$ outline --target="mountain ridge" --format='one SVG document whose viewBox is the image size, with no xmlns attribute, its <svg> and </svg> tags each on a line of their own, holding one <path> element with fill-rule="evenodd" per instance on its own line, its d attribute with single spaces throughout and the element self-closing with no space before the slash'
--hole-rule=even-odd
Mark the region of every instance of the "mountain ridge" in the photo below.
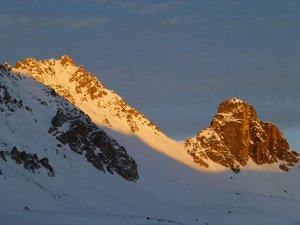
<svg viewBox="0 0 300 225">
<path fill-rule="evenodd" d="M 271 124 L 267 135 L 272 135 L 273 130 L 276 134 L 273 138 L 281 140 L 283 150 L 273 156 L 273 160 L 267 160 L 270 154 L 260 154 L 263 152 L 272 152 L 273 145 L 262 147 L 259 156 L 263 155 L 264 159 L 259 160 L 251 152 L 256 152 L 257 146 L 249 149 L 245 145 L 241 144 L 234 147 L 245 149 L 243 150 L 233 150 L 234 146 L 228 147 L 234 141 L 233 132 L 240 133 L 242 140 L 246 136 L 245 132 L 249 132 L 248 128 L 238 129 L 227 128 L 226 132 L 232 133 L 224 138 L 222 146 L 219 142 L 222 139 L 214 140 L 214 145 L 217 150 L 209 148 L 199 141 L 199 131 L 195 138 L 188 138 L 180 142 L 173 140 L 163 133 L 158 126 L 151 121 L 142 113 L 133 107 L 128 105 L 125 100 L 120 97 L 113 91 L 106 89 L 104 85 L 92 74 L 85 70 L 83 66 L 76 66 L 75 61 L 69 56 L 65 55 L 55 59 L 47 59 L 39 61 L 33 58 L 27 58 L 17 62 L 14 71 L 19 72 L 24 72 L 35 79 L 54 89 L 58 93 L 76 105 L 83 111 L 90 116 L 93 122 L 95 123 L 123 133 L 135 135 L 146 143 L 155 148 L 159 151 L 173 158 L 189 165 L 195 167 L 194 163 L 208 168 L 215 163 L 220 164 L 225 167 L 231 168 L 234 172 L 239 172 L 241 167 L 246 166 L 249 158 L 253 159 L 255 164 L 259 165 L 276 163 L 284 160 L 279 166 L 280 169 L 287 171 L 299 161 L 299 157 L 296 153 L 291 151 L 283 135 L 275 125 Z M 236 98 L 232 98 L 222 102 L 212 123 L 216 124 L 217 118 L 222 116 L 223 122 L 233 123 L 229 119 L 234 119 L 234 112 L 243 104 L 245 110 L 250 113 L 246 119 L 246 115 L 238 119 L 246 124 L 245 127 L 253 126 L 260 127 L 254 133 L 260 133 L 260 135 L 266 135 L 263 130 L 259 122 L 248 122 L 257 119 L 256 111 L 252 106 L 242 100 Z M 246 137 L 249 146 L 254 141 L 260 141 L 260 139 L 252 140 Z M 189 153 L 192 159 L 182 158 L 185 153 Z M 219 110 L 227 108 L 227 112 L 220 113 Z M 211 128 L 207 128 L 202 131 L 202 135 Z M 286 153 L 286 157 L 275 155 Z M 232 102 L 236 103 L 229 107 Z M 225 121 L 227 117 L 230 121 Z M 267 123 L 262 122 L 267 127 Z M 212 142 L 207 139 L 206 142 Z M 227 106 L 223 106 L 227 102 Z"/>
<path fill-rule="evenodd" d="M 16 71 L 24 71 L 37 80 L 52 88 L 70 101 L 74 103 L 80 104 L 79 100 L 84 102 L 89 101 L 96 101 L 100 109 L 107 109 L 116 117 L 125 117 L 127 123 L 123 125 L 131 132 L 138 132 L 138 127 L 135 121 L 132 120 L 132 117 L 145 123 L 148 122 L 148 125 L 152 127 L 157 134 L 161 133 L 159 128 L 145 117 L 145 115 L 129 105 L 119 96 L 113 91 L 106 89 L 103 84 L 98 80 L 89 72 L 85 70 L 83 65 L 76 66 L 74 61 L 70 56 L 64 55 L 55 60 L 56 59 L 47 59 L 39 61 L 33 58 L 29 58 L 16 62 Z M 112 118 L 107 118 L 104 116 L 97 121 L 102 124 L 110 127 Z M 111 100 L 105 97 L 110 94 Z M 74 99 L 74 95 L 79 97 L 79 99 Z M 70 83 L 70 85 L 66 87 L 65 83 Z M 110 106 L 114 103 L 114 107 Z M 108 100 L 114 101 L 112 103 Z"/>
<path fill-rule="evenodd" d="M 45 155 L 45 152 L 38 150 L 39 154 L 33 149 L 43 149 L 46 151 L 54 151 L 59 155 L 66 155 L 62 152 L 70 150 L 82 156 L 91 164 L 100 171 L 118 174 L 127 180 L 134 181 L 138 180 L 137 166 L 133 158 L 128 155 L 124 147 L 120 145 L 90 120 L 90 118 L 74 105 L 43 84 L 23 75 L 12 72 L 9 66 L 5 65 L 0 67 L 0 108 L 2 120 L 1 127 L 1 137 L 2 145 L 5 151 L 2 151 L 3 155 L 9 156 L 16 161 L 17 164 L 24 164 L 25 169 L 31 164 L 37 167 L 37 156 Z M 30 137 L 27 139 L 23 139 L 22 134 Z M 37 139 L 37 144 L 33 141 Z M 36 157 L 32 158 L 35 153 Z M 33 131 L 29 131 L 32 127 Z M 38 140 L 43 138 L 43 141 Z"/>
</svg>

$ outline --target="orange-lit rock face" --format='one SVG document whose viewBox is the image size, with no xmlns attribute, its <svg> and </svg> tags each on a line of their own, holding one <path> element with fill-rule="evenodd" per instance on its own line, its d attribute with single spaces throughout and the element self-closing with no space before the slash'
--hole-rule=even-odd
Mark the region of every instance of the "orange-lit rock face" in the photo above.
<svg viewBox="0 0 300 225">
<path fill-rule="evenodd" d="M 287 170 L 299 161 L 299 157 L 297 153 L 290 150 L 289 146 L 283 135 L 275 125 L 269 122 L 258 121 L 255 109 L 252 106 L 245 102 L 236 98 L 232 98 L 222 102 L 219 107 L 217 114 L 214 118 L 209 127 L 199 132 L 195 138 L 186 139 L 185 145 L 188 153 L 192 155 L 195 161 L 199 161 L 199 157 L 208 158 L 215 162 L 222 164 L 224 166 L 231 168 L 237 172 L 240 166 L 245 166 L 250 158 L 258 165 L 280 162 L 280 169 Z"/>
<path fill-rule="evenodd" d="M 59 59 L 62 65 L 69 65 L 67 64 L 75 65 L 75 63 L 73 59 L 69 56 L 68 55 L 64 55 L 59 58 Z"/>
</svg>

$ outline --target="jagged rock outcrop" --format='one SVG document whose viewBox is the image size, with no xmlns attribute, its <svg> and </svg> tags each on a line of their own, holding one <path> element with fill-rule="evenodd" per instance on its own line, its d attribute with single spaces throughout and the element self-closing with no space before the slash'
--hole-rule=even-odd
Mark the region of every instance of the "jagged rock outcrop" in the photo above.
<svg viewBox="0 0 300 225">
<path fill-rule="evenodd" d="M 257 165 L 279 163 L 279 167 L 283 170 L 287 171 L 299 161 L 299 155 L 290 149 L 288 144 L 284 136 L 276 126 L 270 122 L 264 122 L 259 120 L 253 107 L 240 99 L 232 98 L 220 103 L 217 114 L 212 121 L 209 127 L 197 133 L 196 137 L 187 139 L 185 145 L 187 151 L 194 159 L 194 161 L 205 167 L 208 167 L 207 159 L 209 159 L 231 169 L 235 172 L 239 172 L 239 167 L 247 165 L 248 159 L 252 159 Z"/>
<path fill-rule="evenodd" d="M 106 170 L 112 174 L 115 172 L 127 180 L 132 181 L 136 181 L 138 178 L 137 165 L 134 159 L 128 155 L 124 147 L 119 145 L 115 140 L 110 137 L 102 130 L 99 127 L 92 123 L 89 117 L 83 114 L 79 114 L 77 109 L 72 110 L 68 109 L 63 110 L 59 109 L 51 122 L 52 126 L 48 131 L 53 135 L 63 144 L 69 146 L 71 150 L 79 154 L 84 154 L 88 162 L 90 162 L 93 166 L 102 171 L 106 171 Z"/>
<path fill-rule="evenodd" d="M 38 156 L 36 153 L 32 154 L 25 151 L 21 151 L 21 152 L 14 146 L 11 151 L 0 151 L 0 158 L 6 162 L 7 162 L 7 157 L 9 157 L 17 163 L 17 164 L 22 165 L 27 170 L 33 173 L 34 173 L 43 167 L 47 170 L 48 177 L 49 176 L 54 177 L 55 175 L 53 167 L 49 164 L 49 160 L 45 157 L 41 159 L 40 160 Z"/>
</svg>

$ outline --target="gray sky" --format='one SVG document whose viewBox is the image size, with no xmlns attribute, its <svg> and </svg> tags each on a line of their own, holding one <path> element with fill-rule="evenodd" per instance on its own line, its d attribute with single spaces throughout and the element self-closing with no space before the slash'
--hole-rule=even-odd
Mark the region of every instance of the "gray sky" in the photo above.
<svg viewBox="0 0 300 225">
<path fill-rule="evenodd" d="M 192 135 L 209 124 L 216 111 L 220 101 L 233 96 L 246 100 L 256 108 L 260 119 L 274 121 L 286 135 L 291 146 L 300 150 L 300 17 L 300 1 L 294 0 L 177 0 L 83 0 L 0 0 L 0 7 L 0 61 L 7 61 L 12 64 L 25 57 L 46 58 L 55 58 L 64 54 L 70 54 L 78 64 L 84 64 L 86 68 L 94 74 L 110 89 L 114 89 L 132 105 L 136 107 L 156 123 L 170 136 L 179 139 Z"/>
</svg>

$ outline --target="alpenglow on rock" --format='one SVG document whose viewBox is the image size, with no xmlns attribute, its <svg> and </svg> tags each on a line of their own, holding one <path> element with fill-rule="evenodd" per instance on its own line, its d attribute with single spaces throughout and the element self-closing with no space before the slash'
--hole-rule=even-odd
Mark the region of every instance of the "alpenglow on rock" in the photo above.
<svg viewBox="0 0 300 225">
<path fill-rule="evenodd" d="M 74 104 L 87 114 L 94 114 L 91 118 L 93 122 L 103 125 L 107 127 L 114 128 L 118 127 L 118 131 L 129 133 L 139 133 L 142 127 L 146 128 L 150 133 L 154 133 L 157 135 L 162 135 L 161 130 L 142 113 L 130 106 L 119 96 L 113 91 L 105 88 L 105 86 L 91 73 L 86 70 L 83 65 L 77 66 L 74 61 L 70 56 L 65 55 L 55 59 L 37 60 L 33 58 L 27 58 L 17 62 L 15 71 L 24 73 L 53 89 L 59 94 Z"/>
<path fill-rule="evenodd" d="M 259 165 L 277 163 L 282 170 L 287 171 L 299 161 L 299 154 L 291 150 L 284 136 L 280 131 L 273 123 L 269 122 L 260 121 L 253 106 L 250 105 L 246 102 L 236 98 L 231 98 L 222 102 L 219 107 L 216 115 L 212 121 L 210 126 L 197 133 L 196 137 L 186 139 L 185 144 L 186 150 L 193 158 L 195 162 L 205 167 L 209 166 L 206 161 L 209 159 L 231 169 L 235 172 L 239 172 L 241 166 L 245 166 L 250 159 Z"/>
</svg>

